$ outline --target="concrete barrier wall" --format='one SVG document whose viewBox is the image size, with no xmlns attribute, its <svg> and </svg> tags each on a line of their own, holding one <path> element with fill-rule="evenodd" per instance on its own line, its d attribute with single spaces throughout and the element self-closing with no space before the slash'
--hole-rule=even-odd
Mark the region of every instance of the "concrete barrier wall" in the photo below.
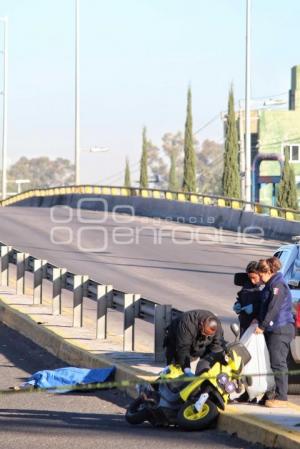
<svg viewBox="0 0 300 449">
<path fill-rule="evenodd" d="M 281 240 L 290 241 L 293 236 L 300 235 L 300 222 L 288 221 L 283 219 L 266 216 L 231 208 L 196 204 L 185 202 L 151 198 L 102 195 L 97 195 L 70 194 L 66 195 L 57 195 L 42 197 L 34 197 L 22 200 L 12 206 L 35 207 L 51 207 L 57 205 L 66 205 L 76 209 L 79 203 L 83 209 L 90 210 L 123 213 L 152 218 L 158 218 L 198 225 L 207 226 L 213 226 L 220 229 L 258 234 L 259 236 L 262 229 L 264 237 Z"/>
</svg>

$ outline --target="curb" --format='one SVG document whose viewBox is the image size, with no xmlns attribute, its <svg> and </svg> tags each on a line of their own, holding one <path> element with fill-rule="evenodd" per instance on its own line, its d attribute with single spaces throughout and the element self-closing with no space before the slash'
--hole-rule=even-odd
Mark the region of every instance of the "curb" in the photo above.
<svg viewBox="0 0 300 449">
<path fill-rule="evenodd" d="M 154 380 L 153 374 L 149 375 L 139 372 L 134 368 L 128 367 L 119 362 L 114 364 L 108 357 L 100 356 L 96 356 L 85 350 L 67 341 L 62 337 L 45 327 L 38 324 L 28 316 L 5 303 L 0 296 L 0 321 L 21 334 L 48 351 L 52 354 L 70 365 L 85 367 L 107 367 L 116 366 L 116 373 L 115 378 L 116 382 L 127 381 Z M 241 413 L 236 406 L 228 405 L 225 412 L 221 412 L 217 425 L 217 429 L 238 437 L 252 443 L 259 443 L 269 448 L 286 449 L 300 449 L 300 433 L 288 429 L 260 418 L 259 419 L 245 413 Z M 136 396 L 134 387 L 130 387 L 125 390 L 132 397 Z M 290 408 L 300 411 L 300 407 L 292 403 Z M 300 413 L 299 414 L 299 424 L 300 422 Z"/>
<path fill-rule="evenodd" d="M 274 424 L 260 418 L 258 419 L 249 415 L 240 413 L 237 407 L 229 405 L 230 406 L 226 406 L 226 411 L 221 413 L 218 422 L 217 428 L 247 441 L 254 443 L 258 443 L 269 448 L 286 449 L 300 449 L 300 436 L 299 432 L 294 432 L 274 423 Z M 300 406 L 296 409 L 300 411 Z M 293 408 L 295 407 L 293 403 Z"/>
</svg>

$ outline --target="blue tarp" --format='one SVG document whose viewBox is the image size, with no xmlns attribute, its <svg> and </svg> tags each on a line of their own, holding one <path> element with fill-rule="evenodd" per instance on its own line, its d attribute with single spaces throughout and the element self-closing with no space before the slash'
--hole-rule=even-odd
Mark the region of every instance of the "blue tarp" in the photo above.
<svg viewBox="0 0 300 449">
<path fill-rule="evenodd" d="M 73 367 L 65 367 L 52 370 L 43 370 L 35 373 L 22 385 L 26 386 L 31 385 L 37 388 L 45 388 L 49 389 L 58 387 L 69 386 L 76 386 L 81 384 L 100 383 L 110 380 L 112 380 L 115 372 L 115 367 L 107 368 L 88 369 Z M 60 388 L 54 392 L 65 392 L 71 390 L 67 388 Z"/>
</svg>

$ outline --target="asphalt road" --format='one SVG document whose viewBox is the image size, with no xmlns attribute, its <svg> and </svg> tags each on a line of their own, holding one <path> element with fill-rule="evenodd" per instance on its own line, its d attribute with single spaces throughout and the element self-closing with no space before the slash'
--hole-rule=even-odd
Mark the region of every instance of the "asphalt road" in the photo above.
<svg viewBox="0 0 300 449">
<path fill-rule="evenodd" d="M 41 208 L 8 207 L 0 209 L 0 240 L 37 257 L 46 259 L 57 265 L 79 274 L 88 274 L 92 279 L 108 284 L 112 284 L 115 288 L 132 293 L 139 293 L 144 297 L 185 310 L 196 308 L 207 308 L 217 313 L 226 323 L 234 318 L 232 307 L 237 290 L 233 283 L 233 273 L 243 270 L 249 261 L 272 255 L 280 243 L 256 238 L 244 237 L 237 233 L 216 230 L 215 228 L 194 226 L 145 218 L 106 214 L 99 212 L 70 210 L 65 207 L 57 207 L 53 210 Z"/>
<path fill-rule="evenodd" d="M 102 448 L 113 449 L 154 449 L 176 449 L 188 448 L 215 449 L 259 449 L 260 445 L 253 445 L 214 429 L 195 433 L 182 432 L 175 429 L 155 429 L 146 424 L 134 428 L 125 422 L 124 415 L 124 407 L 129 402 L 123 392 L 115 391 L 57 394 L 43 393 L 25 393 L 1 394 L 0 421 L 0 448 L 11 449 L 40 449 L 47 448 L 63 449 L 67 448 L 78 449 L 97 449 Z M 65 365 L 57 359 L 31 342 L 0 323 L 0 389 L 5 390 L 12 386 L 17 385 L 35 371 L 45 369 L 53 369 Z"/>
</svg>

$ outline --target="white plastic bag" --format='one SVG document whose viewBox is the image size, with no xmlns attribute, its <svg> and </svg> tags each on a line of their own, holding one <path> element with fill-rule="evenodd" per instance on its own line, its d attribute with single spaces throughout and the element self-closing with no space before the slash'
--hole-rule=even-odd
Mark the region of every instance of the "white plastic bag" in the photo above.
<svg viewBox="0 0 300 449">
<path fill-rule="evenodd" d="M 260 374 L 252 377 L 252 385 L 246 386 L 246 387 L 250 400 L 262 396 L 266 391 L 270 391 L 274 389 L 275 383 L 273 375 L 266 375 L 272 372 L 270 363 L 270 359 L 264 336 L 263 334 L 255 334 L 254 332 L 257 327 L 257 324 L 252 324 L 246 331 L 241 338 L 240 341 L 247 349 L 251 355 L 251 359 L 244 368 L 242 374 L 247 376 L 253 374 Z"/>
</svg>

